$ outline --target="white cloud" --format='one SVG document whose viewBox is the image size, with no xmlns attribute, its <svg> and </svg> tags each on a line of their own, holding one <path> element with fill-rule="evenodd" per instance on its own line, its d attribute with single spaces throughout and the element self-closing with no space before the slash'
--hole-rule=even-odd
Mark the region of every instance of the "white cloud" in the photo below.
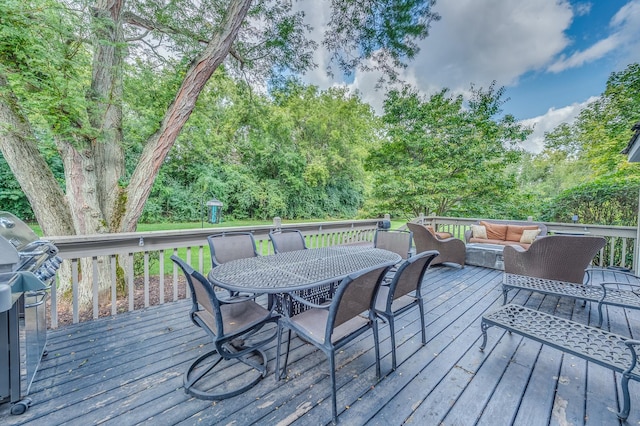
<svg viewBox="0 0 640 426">
<path fill-rule="evenodd" d="M 533 132 L 522 145 L 524 149 L 531 152 L 538 153 L 542 151 L 544 146 L 545 133 L 550 132 L 562 123 L 572 124 L 579 114 L 581 110 L 591 103 L 598 99 L 597 97 L 591 97 L 584 102 L 577 103 L 561 108 L 550 108 L 544 115 L 520 121 L 525 126 L 534 128 Z"/>
<path fill-rule="evenodd" d="M 599 59 L 619 47 L 621 43 L 619 35 L 615 34 L 607 38 L 599 41 L 587 49 L 575 53 L 568 58 L 563 58 L 549 66 L 548 71 L 557 73 L 572 68 L 579 67 L 585 64 Z"/>
<path fill-rule="evenodd" d="M 457 93 L 467 90 L 472 83 L 485 88 L 495 79 L 499 86 L 515 84 L 524 73 L 543 69 L 553 57 L 563 51 L 570 42 L 563 32 L 570 26 L 573 16 L 570 4 L 566 1 L 530 0 L 525 2 L 494 0 L 460 0 L 453 2 L 439 2 L 434 9 L 442 15 L 441 21 L 434 23 L 430 34 L 422 44 L 422 50 L 411 66 L 422 89 L 432 86 L 447 87 Z"/>
</svg>

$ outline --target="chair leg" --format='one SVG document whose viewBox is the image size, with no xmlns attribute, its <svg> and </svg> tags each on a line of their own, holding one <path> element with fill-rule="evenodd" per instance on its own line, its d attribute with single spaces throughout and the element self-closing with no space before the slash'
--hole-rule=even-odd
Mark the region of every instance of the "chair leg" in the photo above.
<svg viewBox="0 0 640 426">
<path fill-rule="evenodd" d="M 396 350 L 395 329 L 395 325 L 393 316 L 390 316 L 387 320 L 389 325 L 390 333 L 391 346 L 392 356 L 392 370 L 395 371 L 397 366 L 396 357 Z"/>
<path fill-rule="evenodd" d="M 378 326 L 375 316 L 372 320 L 373 322 L 372 326 L 373 330 L 374 344 L 375 349 L 376 367 L 376 376 L 379 380 L 381 376 L 380 359 L 379 337 Z"/>
<path fill-rule="evenodd" d="M 333 423 L 337 424 L 338 420 L 337 407 L 337 399 L 336 395 L 337 391 L 336 387 L 335 364 L 335 353 L 333 350 L 328 354 L 329 362 L 330 374 L 332 390 L 332 407 Z"/>
<path fill-rule="evenodd" d="M 421 325 L 422 343 L 424 345 L 426 345 L 426 328 L 424 316 L 424 305 L 422 300 L 421 298 L 417 300 L 418 305 L 420 314 Z"/>
<path fill-rule="evenodd" d="M 275 380 L 277 381 L 281 380 L 282 376 L 282 372 L 286 372 L 287 367 L 290 348 L 291 336 L 291 329 L 288 329 L 287 347 L 286 348 L 284 365 L 281 371 L 280 366 L 281 349 L 282 341 L 281 343 L 282 333 L 282 328 L 279 323 L 278 327 L 277 338 L 276 366 L 275 369 Z"/>
</svg>

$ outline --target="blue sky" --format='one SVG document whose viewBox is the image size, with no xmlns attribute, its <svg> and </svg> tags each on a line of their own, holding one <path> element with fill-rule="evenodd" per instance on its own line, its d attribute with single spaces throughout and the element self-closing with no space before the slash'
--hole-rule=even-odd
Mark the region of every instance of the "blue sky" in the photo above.
<svg viewBox="0 0 640 426">
<path fill-rule="evenodd" d="M 488 87 L 494 80 L 506 89 L 505 97 L 509 99 L 502 109 L 534 129 L 534 133 L 523 146 L 533 152 L 541 151 L 544 132 L 564 122 L 571 123 L 582 108 L 603 92 L 607 79 L 612 72 L 624 69 L 629 63 L 640 62 L 640 0 L 439 0 L 434 8 L 443 18 L 434 23 L 427 38 L 421 42 L 421 52 L 402 73 L 403 78 L 427 96 L 447 86 L 453 93 L 467 94 L 472 83 L 477 87 Z M 332 79 L 324 72 L 329 56 L 319 48 L 315 57 L 319 67 L 305 76 L 305 80 L 324 89 L 334 84 L 345 84 L 361 93 L 363 99 L 380 112 L 385 93 L 374 89 L 378 76 L 371 73 L 357 73 L 348 81 Z M 320 34 L 328 17 L 326 2 L 304 0 L 295 4 L 307 12 L 308 21 Z"/>
</svg>

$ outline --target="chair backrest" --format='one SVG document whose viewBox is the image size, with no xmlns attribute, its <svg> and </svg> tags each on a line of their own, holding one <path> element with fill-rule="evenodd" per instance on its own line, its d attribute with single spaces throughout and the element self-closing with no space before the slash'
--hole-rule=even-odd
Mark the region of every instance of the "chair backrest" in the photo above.
<svg viewBox="0 0 640 426">
<path fill-rule="evenodd" d="M 307 249 L 304 237 L 299 230 L 291 229 L 282 229 L 282 230 L 270 232 L 269 235 L 273 245 L 275 253 L 279 253 Z"/>
<path fill-rule="evenodd" d="M 256 250 L 255 241 L 252 234 L 247 232 L 226 232 L 224 233 L 212 235 L 207 238 L 209 245 L 211 254 L 212 266 L 214 267 L 233 260 L 259 256 Z"/>
<path fill-rule="evenodd" d="M 377 229 L 374 238 L 374 247 L 394 252 L 400 255 L 404 259 L 408 259 L 411 249 L 413 234 L 411 231 L 401 230 L 387 230 Z"/>
<path fill-rule="evenodd" d="M 423 279 L 425 274 L 432 262 L 440 253 L 436 250 L 432 250 L 419 253 L 407 259 L 399 266 L 397 271 L 389 285 L 389 294 L 392 298 L 386 302 L 389 304 L 394 300 L 407 294 L 413 291 L 420 293 Z"/>
<path fill-rule="evenodd" d="M 331 335 L 334 328 L 346 322 L 364 312 L 373 308 L 375 302 L 375 298 L 380 284 L 389 267 L 375 267 L 349 275 L 340 284 L 333 298 L 329 311 L 329 319 L 327 323 L 327 333 L 325 337 L 325 342 L 331 341 Z"/>
<path fill-rule="evenodd" d="M 428 231 L 423 225 L 409 222 L 407 226 L 413 234 L 413 239 L 416 249 L 416 253 L 432 250 L 434 249 L 438 242 L 437 238 Z"/>
<path fill-rule="evenodd" d="M 201 310 L 200 307 L 209 314 L 207 317 L 212 319 L 208 321 L 204 321 L 211 332 L 220 337 L 224 334 L 220 303 L 216 295 L 213 287 L 206 278 L 176 255 L 172 255 L 171 260 L 180 267 L 184 274 L 190 289 L 192 297 L 192 302 L 191 319 L 196 325 L 201 326 L 195 319 L 195 318 Z"/>
<path fill-rule="evenodd" d="M 547 279 L 577 283 L 583 283 L 586 269 L 592 261 L 597 252 L 605 246 L 606 242 L 604 237 L 583 236 L 553 235 L 535 239 L 527 251 L 521 251 L 509 246 L 505 247 L 504 254 L 505 272 L 510 273 Z"/>
</svg>

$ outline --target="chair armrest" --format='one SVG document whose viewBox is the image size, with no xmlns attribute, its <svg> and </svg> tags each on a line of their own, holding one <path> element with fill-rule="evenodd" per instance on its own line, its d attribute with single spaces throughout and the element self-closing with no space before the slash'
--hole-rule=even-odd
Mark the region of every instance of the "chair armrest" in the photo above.
<svg viewBox="0 0 640 426">
<path fill-rule="evenodd" d="M 246 302 L 246 301 L 255 299 L 260 295 L 256 294 L 252 294 L 238 293 L 225 298 L 218 297 L 219 302 L 222 304 L 230 304 Z"/>
<path fill-rule="evenodd" d="M 293 293 L 288 293 L 287 296 L 306 306 L 313 308 L 320 309 L 329 309 L 331 303 L 327 303 L 320 305 L 313 303 Z"/>
<path fill-rule="evenodd" d="M 520 275 L 531 275 L 532 270 L 531 267 L 534 266 L 534 270 L 536 265 L 531 265 L 531 257 L 526 249 L 518 245 L 506 245 L 503 251 L 503 257 L 504 261 L 505 273 L 510 273 Z"/>
</svg>

